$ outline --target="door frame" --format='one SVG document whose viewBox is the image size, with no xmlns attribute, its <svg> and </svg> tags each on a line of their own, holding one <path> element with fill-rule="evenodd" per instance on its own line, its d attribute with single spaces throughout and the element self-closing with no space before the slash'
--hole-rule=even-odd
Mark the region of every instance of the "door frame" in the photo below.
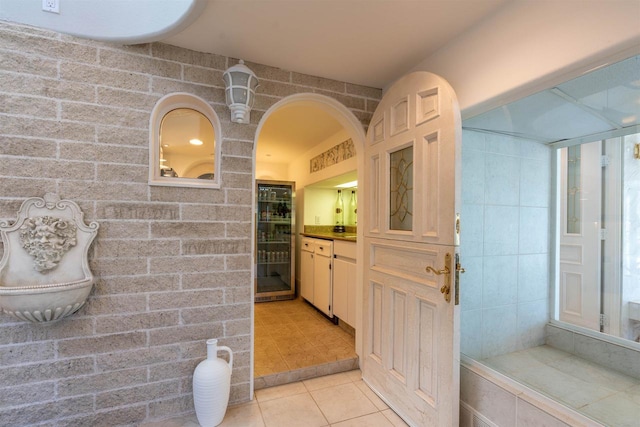
<svg viewBox="0 0 640 427">
<path fill-rule="evenodd" d="M 302 93 L 285 97 L 270 107 L 263 115 L 255 131 L 252 155 L 252 168 L 251 183 L 255 182 L 256 166 L 256 152 L 259 138 L 262 128 L 270 116 L 275 112 L 284 107 L 311 106 L 321 109 L 339 122 L 349 135 L 355 145 L 357 158 L 357 175 L 359 183 L 364 183 L 364 175 L 365 161 L 364 156 L 358 154 L 364 152 L 366 136 L 366 130 L 364 126 L 354 113 L 343 104 L 336 100 L 327 96 L 313 93 Z M 364 255 L 363 234 L 361 226 L 357 231 L 357 247 L 356 300 L 362 302 L 362 280 L 363 276 L 362 263 Z M 250 395 L 252 400 L 254 393 L 254 383 L 255 301 L 251 297 L 251 339 L 250 362 Z M 356 303 L 356 322 L 355 351 L 361 360 L 363 342 L 361 333 L 362 325 L 362 303 Z M 251 256 L 251 284 L 255 282 L 255 255 L 252 249 Z M 255 247 L 255 235 L 252 230 L 251 236 L 251 249 Z M 251 230 L 255 229 L 255 216 L 252 212 L 251 219 Z M 358 214 L 358 223 L 362 223 L 362 209 Z M 255 200 L 255 185 L 252 185 L 252 200 Z"/>
</svg>

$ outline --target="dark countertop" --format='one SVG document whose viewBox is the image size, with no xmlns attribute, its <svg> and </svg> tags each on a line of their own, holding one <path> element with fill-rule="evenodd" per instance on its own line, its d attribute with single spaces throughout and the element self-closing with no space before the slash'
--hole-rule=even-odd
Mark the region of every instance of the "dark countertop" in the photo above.
<svg viewBox="0 0 640 427">
<path fill-rule="evenodd" d="M 357 234 L 353 233 L 345 233 L 323 232 L 318 231 L 316 232 L 306 232 L 300 233 L 302 236 L 332 240 L 341 240 L 345 241 L 356 242 Z"/>
</svg>

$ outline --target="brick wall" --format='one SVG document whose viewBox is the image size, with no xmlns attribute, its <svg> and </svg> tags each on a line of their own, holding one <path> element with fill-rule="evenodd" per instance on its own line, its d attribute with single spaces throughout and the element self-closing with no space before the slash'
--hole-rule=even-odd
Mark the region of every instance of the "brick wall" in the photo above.
<svg viewBox="0 0 640 427">
<path fill-rule="evenodd" d="M 249 63 L 262 82 L 250 125 L 231 124 L 224 100 L 222 72 L 236 60 L 160 44 L 150 44 L 122 47 L 80 39 L 53 32 L 0 21 L 0 219 L 14 219 L 22 200 L 52 192 L 79 203 L 87 221 L 99 221 L 101 228 L 90 253 L 90 264 L 97 281 L 85 307 L 71 317 L 52 325 L 31 325 L 0 314 L 0 425 L 75 426 L 134 425 L 144 420 L 160 419 L 192 411 L 191 380 L 194 367 L 206 356 L 206 338 L 217 338 L 235 351 L 230 403 L 246 402 L 250 397 L 251 306 L 252 302 L 251 259 L 252 148 L 258 122 L 267 109 L 282 98 L 300 92 L 315 92 L 335 98 L 349 108 L 366 127 L 382 91 Z M 223 133 L 220 190 L 148 186 L 149 120 L 153 106 L 163 95 L 179 91 L 195 94 L 211 104 L 220 119 Z"/>
</svg>

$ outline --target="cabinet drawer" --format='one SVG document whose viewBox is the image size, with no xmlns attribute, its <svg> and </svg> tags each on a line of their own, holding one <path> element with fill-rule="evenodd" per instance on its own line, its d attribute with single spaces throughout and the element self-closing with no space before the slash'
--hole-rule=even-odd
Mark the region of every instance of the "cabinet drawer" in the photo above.
<svg viewBox="0 0 640 427">
<path fill-rule="evenodd" d="M 331 241 L 319 239 L 315 241 L 315 253 L 324 256 L 331 257 L 332 255 L 332 250 L 333 242 Z"/>
<path fill-rule="evenodd" d="M 314 252 L 314 239 L 306 237 L 301 238 L 301 250 L 307 251 L 310 252 Z"/>
<path fill-rule="evenodd" d="M 357 249 L 356 251 L 357 244 L 354 242 L 345 242 L 347 241 L 335 240 L 334 243 L 334 247 L 333 249 L 336 256 L 347 258 L 356 259 L 356 255 Z"/>
</svg>

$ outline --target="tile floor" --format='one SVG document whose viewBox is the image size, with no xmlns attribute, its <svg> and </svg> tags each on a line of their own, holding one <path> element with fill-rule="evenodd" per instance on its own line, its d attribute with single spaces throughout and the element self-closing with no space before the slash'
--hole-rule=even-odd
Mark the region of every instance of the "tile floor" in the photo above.
<svg viewBox="0 0 640 427">
<path fill-rule="evenodd" d="M 326 370 L 319 372 L 323 374 L 353 369 L 357 367 L 357 357 L 355 353 L 355 337 L 330 321 L 309 304 L 301 299 L 296 300 L 255 303 L 255 332 L 254 377 L 269 377 L 282 372 L 299 371 L 305 376 L 292 379 L 306 379 L 313 375 L 310 370 L 304 371 L 306 368 L 334 363 L 333 367 L 343 367 L 336 371 Z M 257 380 L 256 389 L 262 388 Z M 275 385 L 271 382 L 266 385 Z"/>
<path fill-rule="evenodd" d="M 321 427 L 325 426 L 340 427 L 402 427 L 407 426 L 378 396 L 371 391 L 361 379 L 361 372 L 357 370 L 325 376 L 256 391 L 254 400 L 248 403 L 229 407 L 220 427 Z M 179 418 L 159 422 L 145 423 L 140 427 L 199 427 L 197 420 L 194 416 Z"/>
<path fill-rule="evenodd" d="M 640 379 L 627 376 L 619 372 L 605 368 L 571 354 L 548 346 L 545 345 L 486 359 L 481 362 L 503 373 L 560 402 L 609 427 L 640 427 Z"/>
</svg>

